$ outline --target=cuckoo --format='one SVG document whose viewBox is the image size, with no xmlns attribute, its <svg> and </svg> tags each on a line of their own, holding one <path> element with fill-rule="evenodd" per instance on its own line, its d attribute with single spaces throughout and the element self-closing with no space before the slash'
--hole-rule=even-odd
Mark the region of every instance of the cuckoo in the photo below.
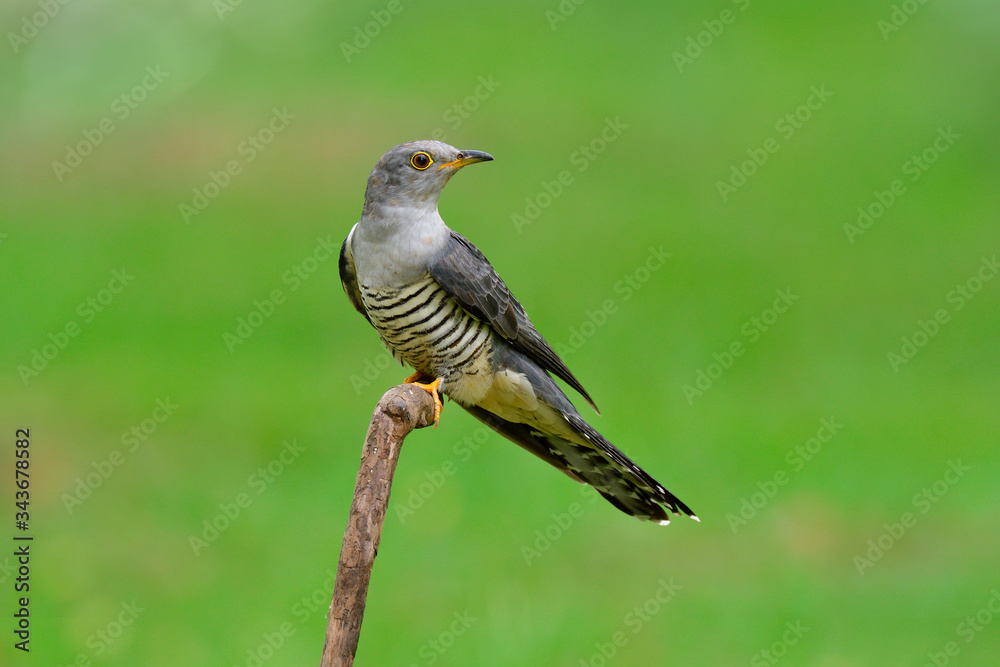
<svg viewBox="0 0 1000 667">
<path fill-rule="evenodd" d="M 339 263 L 340 276 L 348 299 L 376 330 L 386 347 L 399 362 L 409 364 L 416 372 L 406 380 L 429 392 L 435 403 L 435 427 L 442 409 L 441 394 L 450 398 L 486 425 L 581 483 L 589 484 L 621 511 L 642 519 L 668 525 L 671 513 L 697 518 L 691 510 L 585 421 L 550 375 L 562 379 L 597 410 L 592 398 L 530 321 L 525 311 L 478 247 L 446 225 L 438 211 L 438 198 L 449 179 L 464 166 L 494 159 L 486 152 L 457 149 L 442 142 L 426 140 L 400 144 L 381 157 L 368 178 L 362 214 L 342 245 Z"/>
</svg>

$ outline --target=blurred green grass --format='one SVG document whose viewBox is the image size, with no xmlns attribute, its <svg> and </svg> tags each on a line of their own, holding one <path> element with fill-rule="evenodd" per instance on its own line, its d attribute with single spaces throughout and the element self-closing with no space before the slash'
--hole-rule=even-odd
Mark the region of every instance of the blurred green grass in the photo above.
<svg viewBox="0 0 1000 667">
<path fill-rule="evenodd" d="M 302 664 L 320 655 L 329 589 L 368 416 L 377 398 L 407 372 L 392 365 L 356 391 L 352 380 L 384 353 L 375 335 L 344 299 L 332 258 L 293 291 L 283 275 L 312 254 L 320 237 L 338 245 L 359 215 L 367 173 L 385 149 L 441 129 L 453 145 L 490 151 L 498 159 L 455 178 L 440 203 L 444 219 L 484 250 L 552 344 L 565 345 L 607 298 L 618 309 L 566 358 L 603 410 L 594 425 L 700 513 L 703 521 L 660 529 L 629 520 L 513 445 L 491 435 L 472 453 L 463 442 L 480 427 L 455 406 L 447 406 L 440 429 L 413 434 L 402 457 L 362 634 L 358 664 L 600 664 L 600 648 L 623 631 L 617 664 L 731 664 L 762 659 L 792 621 L 810 629 L 781 658 L 786 665 L 921 664 L 955 640 L 963 664 L 987 664 L 1000 648 L 991 625 L 967 643 L 956 626 L 985 607 L 996 585 L 999 286 L 991 281 L 960 311 L 945 296 L 997 252 L 999 11 L 983 3 L 926 4 L 885 40 L 876 25 L 894 11 L 892 3 L 724 3 L 680 9 L 653 3 L 584 3 L 553 30 L 545 17 L 558 3 L 516 2 L 472 8 L 455 2 L 409 2 L 349 64 L 340 47 L 387 4 L 239 5 L 220 19 L 211 3 L 112 3 L 64 5 L 29 42 L 0 62 L 0 270 L 5 318 L 0 386 L 4 434 L 28 425 L 33 433 L 33 653 L 46 664 L 69 664 L 80 654 L 98 664 L 246 664 L 291 627 L 265 664 Z M 961 136 L 853 245 L 843 230 L 944 127 Z M 296 116 L 188 225 L 178 211 L 278 108 Z M 716 186 L 821 84 L 834 94 L 724 203 Z M 894 373 L 886 358 L 941 307 L 953 317 L 911 361 Z M 51 164 L 109 115 L 116 128 L 60 183 Z M 17 369 L 72 319 L 82 331 L 26 386 Z M 231 354 L 222 338 L 276 288 L 288 298 Z M 747 351 L 690 404 L 681 389 L 737 339 Z M 853 560 L 908 510 L 918 521 L 862 576 Z M 737 16 L 681 73 L 672 56 L 727 7 Z M 519 234 L 511 218 L 566 168 L 575 180 Z M 242 492 L 253 502 L 196 556 L 189 540 Z M 117 448 L 126 460 L 71 513 L 63 498 Z M 90 323 L 76 309 L 123 267 L 136 278 Z M 157 64 L 171 74 L 121 121 L 110 106 Z M 845 427 L 797 472 L 785 458 L 831 416 Z M 781 469 L 790 480 L 735 534 L 728 518 Z M 752 344 L 740 329 L 772 303 L 779 288 L 801 298 Z M 166 397 L 181 406 L 133 452 L 120 439 Z M 923 515 L 912 497 L 941 478 L 951 459 L 972 469 Z M 627 301 L 614 286 L 644 263 L 652 245 L 673 254 Z M 600 133 L 608 117 L 628 126 L 582 173 L 571 156 Z M 287 439 L 306 449 L 258 494 L 249 477 L 275 460 Z M 448 112 L 490 75 L 500 85 L 456 126 Z M 133 599 L 144 611 L 106 648 L 94 639 Z M 682 588 L 636 629 L 634 610 L 651 600 L 663 579 Z M 17 1 L 0 11 L 6 35 L 39 9 Z M 456 613 L 477 619 L 440 653 Z M 420 489 L 448 460 L 456 472 L 422 498 Z M 524 552 L 548 529 L 559 536 L 528 564 Z M 584 510 L 566 529 L 555 521 L 576 503 Z M 397 514 L 414 496 L 424 502 L 411 516 Z"/>
</svg>

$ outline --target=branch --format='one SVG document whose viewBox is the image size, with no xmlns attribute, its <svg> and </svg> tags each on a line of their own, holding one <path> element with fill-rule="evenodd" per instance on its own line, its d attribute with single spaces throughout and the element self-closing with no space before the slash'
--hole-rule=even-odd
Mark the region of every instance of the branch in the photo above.
<svg viewBox="0 0 1000 667">
<path fill-rule="evenodd" d="M 433 401 L 429 393 L 412 385 L 404 384 L 389 389 L 381 398 L 373 414 L 365 440 L 350 513 L 340 554 L 322 658 L 321 667 L 351 667 L 357 650 L 373 563 L 379 546 L 394 474 L 403 440 L 413 429 L 425 427 L 433 422 Z"/>
</svg>

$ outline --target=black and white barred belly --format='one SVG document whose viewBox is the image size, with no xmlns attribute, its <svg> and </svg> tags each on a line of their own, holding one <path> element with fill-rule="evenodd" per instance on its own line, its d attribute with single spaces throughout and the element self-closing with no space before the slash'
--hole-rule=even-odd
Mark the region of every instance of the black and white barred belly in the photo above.
<svg viewBox="0 0 1000 667">
<path fill-rule="evenodd" d="M 490 327 L 468 314 L 429 276 L 404 288 L 375 289 L 363 284 L 359 285 L 368 316 L 384 342 L 396 358 L 406 362 L 415 369 L 433 377 L 446 377 L 471 370 L 480 355 L 489 353 Z"/>
</svg>

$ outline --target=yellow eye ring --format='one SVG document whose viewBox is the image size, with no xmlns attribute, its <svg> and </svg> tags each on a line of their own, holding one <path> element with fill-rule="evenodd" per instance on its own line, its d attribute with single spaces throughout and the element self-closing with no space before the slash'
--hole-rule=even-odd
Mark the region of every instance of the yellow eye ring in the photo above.
<svg viewBox="0 0 1000 667">
<path fill-rule="evenodd" d="M 420 151 L 413 154 L 411 157 L 410 163 L 412 167 L 418 170 L 425 170 L 433 164 L 433 160 L 427 152 Z"/>
</svg>

